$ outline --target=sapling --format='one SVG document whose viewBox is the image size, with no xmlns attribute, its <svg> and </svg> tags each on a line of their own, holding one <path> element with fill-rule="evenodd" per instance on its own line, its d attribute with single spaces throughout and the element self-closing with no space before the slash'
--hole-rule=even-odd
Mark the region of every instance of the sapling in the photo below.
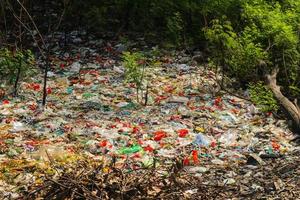
<svg viewBox="0 0 300 200">
<path fill-rule="evenodd" d="M 17 96 L 19 82 L 21 78 L 21 76 L 24 78 L 29 77 L 33 74 L 35 73 L 34 66 L 34 58 L 32 52 L 29 50 L 24 51 L 18 50 L 14 51 L 10 51 L 7 49 L 1 49 L 0 52 L 0 77 L 2 80 L 6 80 L 8 84 L 13 84 L 14 89 L 13 92 L 14 96 Z"/>
<path fill-rule="evenodd" d="M 138 103 L 139 101 L 139 93 L 141 89 L 145 71 L 145 64 L 143 55 L 140 53 L 136 53 L 124 52 L 122 57 L 123 61 L 123 64 L 125 68 L 125 80 L 128 82 L 134 83 L 136 87 L 136 97 Z"/>
</svg>

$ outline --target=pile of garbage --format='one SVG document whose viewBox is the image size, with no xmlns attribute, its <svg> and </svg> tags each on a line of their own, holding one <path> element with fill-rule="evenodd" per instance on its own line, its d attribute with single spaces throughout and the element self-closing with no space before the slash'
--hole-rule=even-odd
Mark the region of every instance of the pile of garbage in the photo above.
<svg viewBox="0 0 300 200">
<path fill-rule="evenodd" d="M 248 101 L 220 90 L 216 81 L 218 75 L 214 70 L 190 64 L 191 58 L 181 52 L 176 52 L 158 57 L 155 66 L 148 66 L 146 79 L 149 86 L 147 105 L 145 106 L 136 101 L 136 89 L 134 84 L 124 82 L 124 68 L 118 56 L 126 48 L 119 44 L 105 44 L 101 41 L 92 40 L 79 47 L 75 47 L 68 53 L 56 51 L 52 59 L 52 69 L 48 74 L 49 79 L 47 91 L 47 107 L 41 111 L 40 104 L 42 93 L 42 74 L 29 81 L 21 83 L 20 96 L 16 98 L 4 97 L 0 105 L 0 199 L 14 199 L 33 194 L 29 193 L 44 184 L 46 196 L 52 194 L 79 198 L 88 190 L 92 196 L 84 196 L 88 198 L 111 198 L 115 195 L 130 195 L 125 188 L 120 189 L 119 181 L 110 181 L 115 177 L 131 177 L 134 183 L 137 177 L 143 177 L 141 171 L 159 180 L 163 177 L 174 177 L 174 164 L 191 180 L 198 180 L 199 189 L 185 183 L 182 195 L 196 194 L 201 190 L 199 180 L 213 191 L 217 188 L 239 186 L 243 176 L 252 177 L 254 171 L 283 158 L 289 160 L 289 156 L 299 152 L 299 147 L 291 142 L 295 136 L 288 130 L 286 121 L 277 119 L 270 113 L 261 113 L 257 107 Z M 265 192 L 264 186 L 251 183 L 244 195 L 259 191 Z M 164 191 L 163 187 L 178 184 L 178 180 L 173 179 L 164 185 L 149 187 L 154 190 Z M 77 166 L 79 170 L 73 170 L 70 175 L 67 168 L 53 166 Z M 88 186 L 82 186 L 90 179 L 98 182 Z M 135 189 L 132 194 L 142 194 L 143 189 Z M 77 163 L 86 160 L 85 167 L 79 167 Z M 237 169 L 244 170 L 243 175 L 233 172 Z M 118 190 L 119 193 L 110 194 L 109 190 Z M 158 191 L 153 197 L 162 197 Z M 105 186 L 99 188 L 100 179 Z M 294 168 L 294 172 L 299 174 L 299 168 Z M 299 161 L 296 155 L 291 160 Z M 104 194 L 103 187 L 108 188 Z M 60 192 L 64 187 L 66 193 Z M 73 193 L 68 190 L 76 188 Z M 154 183 L 155 179 L 146 183 Z M 96 178 L 100 173 L 102 178 Z M 282 180 L 279 185 L 283 188 Z M 78 179 L 78 183 L 71 182 Z M 136 183 L 131 189 L 137 187 Z M 149 190 L 143 194 L 148 194 Z"/>
</svg>

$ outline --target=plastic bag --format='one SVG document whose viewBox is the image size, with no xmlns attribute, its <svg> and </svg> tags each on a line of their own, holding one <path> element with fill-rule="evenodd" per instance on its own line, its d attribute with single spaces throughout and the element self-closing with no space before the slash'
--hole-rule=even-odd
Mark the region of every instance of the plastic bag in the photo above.
<svg viewBox="0 0 300 200">
<path fill-rule="evenodd" d="M 205 147 L 209 146 L 210 142 L 208 138 L 203 135 L 204 134 L 199 133 L 198 135 L 197 133 L 195 140 L 194 139 L 194 144 L 201 146 L 207 146 Z"/>
</svg>

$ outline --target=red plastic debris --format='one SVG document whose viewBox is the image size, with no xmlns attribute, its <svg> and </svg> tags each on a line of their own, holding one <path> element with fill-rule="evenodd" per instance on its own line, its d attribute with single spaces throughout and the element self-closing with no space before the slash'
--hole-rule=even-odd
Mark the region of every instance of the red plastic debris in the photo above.
<svg viewBox="0 0 300 200">
<path fill-rule="evenodd" d="M 186 157 L 185 159 L 184 157 L 183 164 L 184 166 L 188 166 L 190 164 L 189 160 L 190 159 Z"/>
<path fill-rule="evenodd" d="M 222 98 L 221 97 L 217 97 L 214 102 L 214 105 L 218 107 L 219 107 L 221 102 L 222 102 Z"/>
<path fill-rule="evenodd" d="M 179 137 L 184 137 L 190 132 L 186 129 L 181 129 L 177 131 L 179 135 Z"/>
<path fill-rule="evenodd" d="M 266 114 L 269 118 L 272 114 L 272 112 L 267 112 Z"/>
<path fill-rule="evenodd" d="M 232 109 L 231 111 L 235 114 L 238 114 L 240 112 L 236 109 Z"/>
<path fill-rule="evenodd" d="M 163 95 L 156 97 L 155 99 L 155 103 L 159 103 L 163 100 L 167 99 L 169 97 L 165 96 L 161 96 Z"/>
<path fill-rule="evenodd" d="M 5 105 L 10 103 L 10 101 L 8 100 L 3 100 L 2 103 L 3 104 Z"/>
<path fill-rule="evenodd" d="M 104 140 L 100 142 L 99 145 L 101 147 L 106 147 L 108 143 L 107 140 Z"/>
<path fill-rule="evenodd" d="M 177 120 L 180 120 L 181 118 L 181 116 L 179 115 L 172 115 L 170 118 L 170 120 L 175 120 L 173 121 Z"/>
<path fill-rule="evenodd" d="M 138 139 L 138 143 L 139 145 L 143 145 L 145 143 L 140 139 Z"/>
<path fill-rule="evenodd" d="M 133 126 L 132 133 L 134 133 L 135 134 L 139 132 L 139 128 L 135 126 L 134 128 Z"/>
<path fill-rule="evenodd" d="M 214 141 L 212 141 L 210 145 L 212 148 L 215 148 L 217 145 L 218 144 Z"/>
<path fill-rule="evenodd" d="M 155 134 L 154 139 L 156 141 L 160 141 L 161 139 L 166 137 L 167 135 L 165 131 L 157 131 L 153 134 Z"/>
<path fill-rule="evenodd" d="M 41 85 L 37 84 L 33 83 L 32 85 L 32 89 L 36 91 L 39 91 L 41 87 L 39 86 Z"/>
<path fill-rule="evenodd" d="M 198 151 L 197 150 L 193 150 L 192 152 L 192 156 L 193 158 L 194 164 L 199 164 L 200 160 L 199 162 L 198 153 Z"/>
<path fill-rule="evenodd" d="M 153 152 L 155 150 L 149 145 L 145 147 L 144 148 L 145 151 Z"/>
<path fill-rule="evenodd" d="M 135 154 L 130 158 L 141 158 L 141 155 L 139 153 L 137 153 Z"/>
<path fill-rule="evenodd" d="M 46 90 L 47 94 L 51 94 L 52 93 L 52 89 L 51 88 L 47 88 Z"/>
<path fill-rule="evenodd" d="M 61 69 L 64 69 L 66 65 L 63 63 L 61 63 L 60 66 Z"/>
<path fill-rule="evenodd" d="M 277 142 L 272 142 L 272 146 L 274 150 L 278 151 L 280 148 L 280 144 L 276 143 Z"/>
<path fill-rule="evenodd" d="M 33 111 L 35 111 L 37 109 L 37 105 L 36 104 L 32 104 L 28 106 L 29 109 Z"/>
</svg>

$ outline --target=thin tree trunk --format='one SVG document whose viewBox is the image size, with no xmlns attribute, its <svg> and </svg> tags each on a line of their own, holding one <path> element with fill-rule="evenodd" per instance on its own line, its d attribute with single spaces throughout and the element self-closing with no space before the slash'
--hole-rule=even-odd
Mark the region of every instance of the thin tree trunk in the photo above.
<svg viewBox="0 0 300 200">
<path fill-rule="evenodd" d="M 42 106 L 44 107 L 46 105 L 47 91 L 47 74 L 50 67 L 49 56 L 49 51 L 47 54 L 45 69 L 44 74 L 44 78 L 43 93 Z"/>
<path fill-rule="evenodd" d="M 15 79 L 14 90 L 14 96 L 17 96 L 18 90 L 18 84 L 21 72 L 22 65 L 22 61 L 20 60 L 19 62 L 19 66 L 17 70 L 16 81 Z"/>
</svg>

